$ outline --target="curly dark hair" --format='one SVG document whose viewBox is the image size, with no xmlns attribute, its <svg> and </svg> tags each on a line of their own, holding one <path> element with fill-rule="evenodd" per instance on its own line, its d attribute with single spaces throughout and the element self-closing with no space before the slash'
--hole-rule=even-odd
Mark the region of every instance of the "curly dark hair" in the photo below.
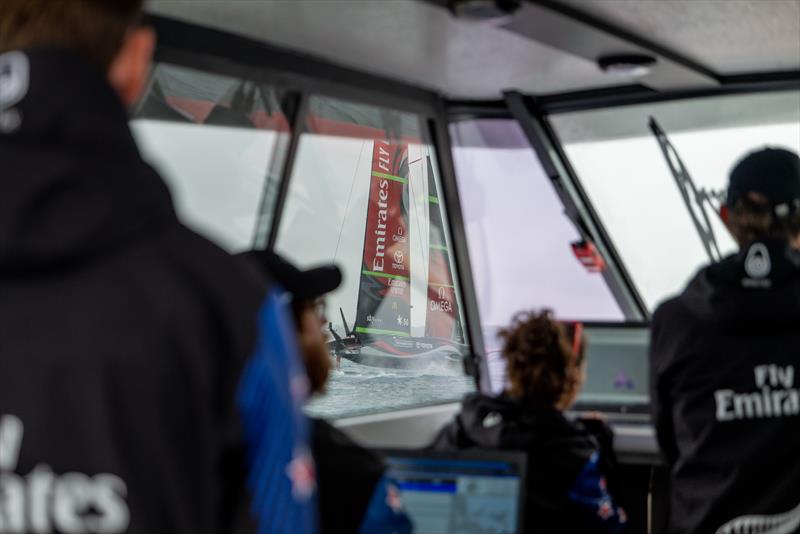
<svg viewBox="0 0 800 534">
<path fill-rule="evenodd" d="M 504 339 L 503 355 L 507 364 L 507 374 L 510 385 L 508 394 L 512 397 L 527 403 L 554 406 L 567 395 L 572 394 L 577 386 L 576 369 L 582 364 L 584 349 L 581 332 L 577 331 L 577 350 L 573 350 L 572 338 L 576 335 L 577 324 L 555 321 L 552 310 L 544 310 L 538 313 L 533 311 L 521 312 L 515 315 L 510 326 L 500 331 L 499 335 Z"/>
</svg>

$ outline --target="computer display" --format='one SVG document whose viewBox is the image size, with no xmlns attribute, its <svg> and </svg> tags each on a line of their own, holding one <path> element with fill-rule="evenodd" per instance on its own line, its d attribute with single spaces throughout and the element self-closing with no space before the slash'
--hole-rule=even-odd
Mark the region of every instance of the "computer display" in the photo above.
<svg viewBox="0 0 800 534">
<path fill-rule="evenodd" d="M 414 524 L 414 532 L 425 534 L 484 534 L 510 534 L 522 531 L 521 516 L 524 489 L 525 453 L 501 452 L 455 452 L 449 453 L 425 451 L 389 450 L 382 451 L 388 466 L 388 476 L 399 488 L 406 511 Z"/>
<path fill-rule="evenodd" d="M 579 405 L 617 406 L 628 408 L 624 411 L 648 411 L 649 397 L 648 365 L 649 329 L 645 327 L 586 327 L 585 332 L 587 343 L 587 378 L 578 401 Z"/>
<path fill-rule="evenodd" d="M 649 413 L 648 359 L 649 337 L 649 328 L 644 325 L 627 325 L 623 324 L 610 326 L 595 324 L 587 324 L 584 329 L 587 345 L 586 359 L 587 363 L 587 377 L 576 405 L 576 409 L 597 409 L 614 412 Z M 497 329 L 485 329 L 484 334 L 490 383 L 494 394 L 499 394 L 508 387 L 504 360 L 501 354 L 502 340 L 497 335 Z"/>
</svg>

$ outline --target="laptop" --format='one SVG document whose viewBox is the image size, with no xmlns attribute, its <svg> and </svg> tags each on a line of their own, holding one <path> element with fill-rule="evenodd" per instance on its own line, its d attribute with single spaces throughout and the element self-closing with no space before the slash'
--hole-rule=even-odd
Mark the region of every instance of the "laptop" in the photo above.
<svg viewBox="0 0 800 534">
<path fill-rule="evenodd" d="M 500 451 L 460 451 L 448 452 L 392 449 L 378 451 L 384 458 L 388 466 L 387 476 L 394 482 L 400 491 L 406 512 L 414 523 L 414 533 L 431 534 L 468 533 L 512 534 L 523 531 L 522 521 L 525 486 L 526 459 L 524 453 Z"/>
</svg>

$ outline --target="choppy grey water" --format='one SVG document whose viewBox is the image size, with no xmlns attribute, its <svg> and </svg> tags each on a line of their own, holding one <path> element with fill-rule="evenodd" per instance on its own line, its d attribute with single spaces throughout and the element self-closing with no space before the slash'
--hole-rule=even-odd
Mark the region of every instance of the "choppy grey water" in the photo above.
<svg viewBox="0 0 800 534">
<path fill-rule="evenodd" d="M 464 394 L 475 390 L 474 379 L 459 372 L 445 368 L 433 368 L 423 371 L 408 371 L 365 366 L 342 360 L 340 369 L 331 372 L 326 394 L 312 400 L 307 407 L 307 413 L 318 417 L 335 418 L 375 413 L 458 400 L 462 398 Z"/>
</svg>

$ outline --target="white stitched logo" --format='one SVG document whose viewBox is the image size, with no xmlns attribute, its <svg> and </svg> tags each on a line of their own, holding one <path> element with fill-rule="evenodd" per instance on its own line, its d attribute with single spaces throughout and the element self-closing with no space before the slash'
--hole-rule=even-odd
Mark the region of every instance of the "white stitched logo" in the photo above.
<svg viewBox="0 0 800 534">
<path fill-rule="evenodd" d="M 101 473 L 92 476 L 77 472 L 57 473 L 47 464 L 37 463 L 27 475 L 18 474 L 18 469 L 24 434 L 24 424 L 18 417 L 11 415 L 0 415 L 0 534 L 14 534 L 26 532 L 47 533 L 55 531 L 76 534 L 117 534 L 126 532 L 130 523 L 130 512 L 127 502 L 127 485 L 120 477 L 109 473 Z"/>
<path fill-rule="evenodd" d="M 771 259 L 767 247 L 761 243 L 756 243 L 750 247 L 745 260 L 745 271 L 750 278 L 759 279 L 767 277 L 771 271 Z"/>
<path fill-rule="evenodd" d="M 0 110 L 6 109 L 16 104 L 24 98 L 27 93 L 29 85 L 29 62 L 27 57 L 24 53 L 15 51 L 0 55 Z"/>
<path fill-rule="evenodd" d="M 800 415 L 800 389 L 794 387 L 795 369 L 793 365 L 783 366 L 774 363 L 754 366 L 755 386 L 756 390 L 743 392 L 730 389 L 721 389 L 714 392 L 716 407 L 716 417 L 718 421 L 723 422 L 747 419 L 777 418 Z"/>
</svg>

